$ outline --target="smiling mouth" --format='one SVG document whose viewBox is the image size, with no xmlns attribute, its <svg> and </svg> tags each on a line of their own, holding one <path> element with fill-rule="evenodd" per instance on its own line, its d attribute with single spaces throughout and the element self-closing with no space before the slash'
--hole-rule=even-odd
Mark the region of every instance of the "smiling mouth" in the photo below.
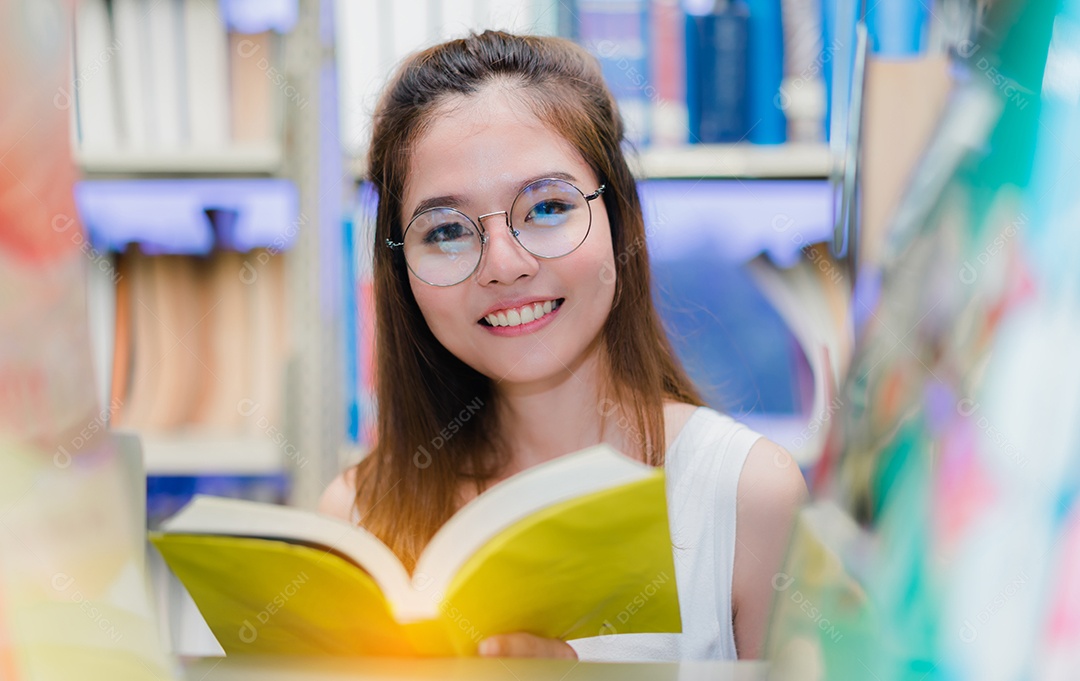
<svg viewBox="0 0 1080 681">
<path fill-rule="evenodd" d="M 492 327 L 515 327 L 535 321 L 558 309 L 566 299 L 561 298 L 523 306 L 490 314 L 479 320 L 480 325 Z"/>
</svg>

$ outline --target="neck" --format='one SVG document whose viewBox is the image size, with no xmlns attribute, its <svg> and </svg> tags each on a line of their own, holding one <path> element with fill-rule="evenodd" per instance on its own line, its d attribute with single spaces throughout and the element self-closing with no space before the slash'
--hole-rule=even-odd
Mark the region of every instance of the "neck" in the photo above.
<svg viewBox="0 0 1080 681">
<path fill-rule="evenodd" d="M 601 442 L 607 442 L 622 451 L 625 445 L 611 427 L 604 429 L 605 417 L 611 410 L 602 409 L 601 394 L 606 372 L 599 343 L 595 349 L 585 355 L 577 365 L 543 381 L 527 384 L 497 384 L 496 389 L 500 428 L 509 451 L 503 474 L 509 475 L 538 464 Z"/>
</svg>

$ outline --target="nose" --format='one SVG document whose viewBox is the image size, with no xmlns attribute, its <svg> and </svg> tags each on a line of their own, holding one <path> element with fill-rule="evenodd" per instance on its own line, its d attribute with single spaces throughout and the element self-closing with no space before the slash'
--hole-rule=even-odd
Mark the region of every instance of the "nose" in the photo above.
<svg viewBox="0 0 1080 681">
<path fill-rule="evenodd" d="M 479 218 L 487 238 L 483 255 L 476 274 L 478 282 L 482 285 L 501 283 L 506 284 L 512 283 L 523 277 L 535 275 L 539 267 L 538 260 L 521 246 L 511 233 L 508 214 L 504 211 L 486 215 Z"/>
</svg>

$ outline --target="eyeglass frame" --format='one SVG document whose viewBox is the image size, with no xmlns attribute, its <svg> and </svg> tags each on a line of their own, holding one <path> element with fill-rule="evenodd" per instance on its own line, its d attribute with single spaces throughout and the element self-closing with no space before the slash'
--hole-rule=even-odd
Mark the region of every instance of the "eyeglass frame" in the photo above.
<svg viewBox="0 0 1080 681">
<path fill-rule="evenodd" d="M 587 195 L 575 184 L 563 178 L 546 177 L 536 179 L 530 182 L 519 191 L 512 202 L 510 211 L 496 211 L 478 216 L 475 221 L 469 215 L 458 209 L 445 206 L 433 206 L 413 216 L 402 233 L 403 242 L 396 242 L 389 238 L 385 238 L 385 245 L 393 251 L 400 249 L 401 254 L 406 266 L 419 280 L 428 285 L 443 288 L 457 285 L 467 280 L 477 271 L 484 256 L 484 249 L 490 236 L 483 224 L 483 220 L 501 214 L 505 217 L 506 226 L 516 243 L 533 257 L 550 260 L 564 257 L 571 254 L 581 247 L 591 232 L 592 219 L 591 202 L 601 196 L 606 189 L 606 183 L 601 185 L 593 192 Z M 545 181 L 557 181 L 573 187 L 583 198 L 589 211 L 589 226 L 581 240 L 574 248 L 563 254 L 555 256 L 547 256 L 536 254 L 518 240 L 520 232 L 514 228 L 511 222 L 511 214 L 516 203 L 529 187 Z M 412 269 L 404 252 L 404 237 L 415 221 L 423 215 L 436 210 L 450 210 L 463 216 L 476 228 L 481 244 L 480 254 L 472 270 L 460 280 L 451 284 L 434 284 L 424 279 Z"/>
</svg>

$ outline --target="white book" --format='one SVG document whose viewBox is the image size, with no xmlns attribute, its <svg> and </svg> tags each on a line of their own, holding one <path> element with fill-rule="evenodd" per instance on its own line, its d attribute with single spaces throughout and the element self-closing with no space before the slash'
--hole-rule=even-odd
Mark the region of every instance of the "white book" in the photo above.
<svg viewBox="0 0 1080 681">
<path fill-rule="evenodd" d="M 184 37 L 186 68 L 187 120 L 191 146 L 200 149 L 218 150 L 229 140 L 228 41 L 226 29 L 215 2 L 204 0 L 183 0 Z"/>
<path fill-rule="evenodd" d="M 152 0 L 148 9 L 147 22 L 150 51 L 151 76 L 153 82 L 151 120 L 154 148 L 165 150 L 178 150 L 188 137 L 184 128 L 186 116 L 185 94 L 186 82 L 183 76 L 184 67 L 181 55 L 183 40 L 182 0 Z"/>
<path fill-rule="evenodd" d="M 113 61 L 119 49 L 112 39 L 108 11 L 105 0 L 84 0 L 77 5 L 75 30 L 75 76 L 72 95 L 77 106 L 81 148 L 113 151 L 119 146 L 119 129 L 117 115 L 117 103 Z"/>
<path fill-rule="evenodd" d="M 482 28 L 502 30 L 513 33 L 535 33 L 534 3 L 530 0 L 506 0 L 499 2 L 487 2 L 487 16 Z"/>
<path fill-rule="evenodd" d="M 123 147 L 130 151 L 144 151 L 148 148 L 150 137 L 150 104 L 152 89 L 152 78 L 150 70 L 147 18 L 148 0 L 113 0 L 113 17 L 114 33 L 119 50 L 117 57 L 119 80 L 118 86 Z"/>
<path fill-rule="evenodd" d="M 472 0 L 441 0 L 440 11 L 440 24 L 437 28 L 439 39 L 444 40 L 464 37 L 470 31 L 476 28 L 476 2 Z"/>
<path fill-rule="evenodd" d="M 390 9 L 383 3 L 366 0 L 337 0 L 335 7 L 335 26 L 336 32 L 335 49 L 338 63 L 340 132 L 344 152 L 353 157 L 362 157 L 366 152 L 371 131 L 371 119 L 379 96 L 385 86 L 390 69 L 392 56 L 389 37 L 380 28 L 381 15 L 390 13 Z"/>
<path fill-rule="evenodd" d="M 395 0 L 392 5 L 391 23 L 392 27 L 391 36 L 395 64 L 406 56 L 432 43 L 431 37 L 432 30 L 428 8 L 428 0 Z"/>
</svg>

